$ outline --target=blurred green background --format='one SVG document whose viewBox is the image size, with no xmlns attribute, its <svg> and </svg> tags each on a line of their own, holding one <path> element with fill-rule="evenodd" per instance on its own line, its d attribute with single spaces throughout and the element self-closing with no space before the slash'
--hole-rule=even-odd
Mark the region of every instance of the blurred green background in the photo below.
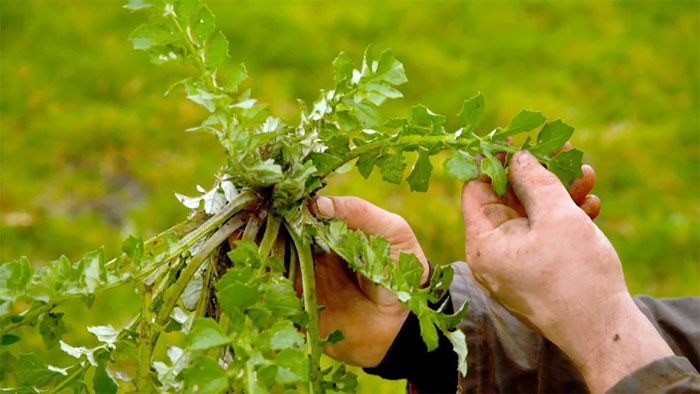
<svg viewBox="0 0 700 394">
<path fill-rule="evenodd" d="M 599 174 L 595 191 L 604 205 L 597 222 L 620 253 L 631 291 L 662 297 L 700 294 L 700 1 L 568 1 L 564 2 L 518 1 L 418 1 L 362 2 L 212 1 L 209 5 L 230 42 L 233 60 L 247 64 L 250 77 L 246 84 L 261 101 L 271 104 L 273 113 L 291 120 L 298 116 L 297 98 L 311 103 L 320 88 L 332 87 L 332 59 L 343 50 L 359 62 L 368 44 L 378 51 L 389 48 L 405 66 L 409 81 L 402 89 L 406 97 L 389 103 L 386 114 L 408 115 L 412 105 L 420 103 L 449 117 L 448 126 L 456 127 L 455 119 L 463 100 L 481 91 L 488 103 L 482 131 L 506 124 L 512 115 L 524 108 L 543 112 L 550 119 L 560 118 L 577 128 L 572 140 Z M 186 218 L 188 210 L 178 204 L 173 193 L 195 194 L 195 185 L 209 186 L 225 156 L 212 136 L 183 133 L 206 117 L 203 110 L 186 100 L 180 90 L 164 98 L 165 90 L 191 71 L 177 66 L 152 66 L 144 53 L 133 51 L 127 36 L 143 19 L 123 9 L 121 1 L 0 1 L 0 262 L 26 255 L 37 264 L 64 254 L 73 259 L 102 246 L 109 257 L 115 255 L 126 235 L 151 236 Z M 356 175 L 334 177 L 325 193 L 358 195 L 404 216 L 412 224 L 432 261 L 441 263 L 465 259 L 459 198 L 462 185 L 443 177 L 438 169 L 428 193 L 410 193 L 407 187 L 384 184 L 377 177 L 367 181 Z M 128 303 L 116 295 L 86 313 L 86 319 L 103 321 L 128 312 Z M 361 392 L 400 391 L 402 386 L 362 377 Z"/>
</svg>

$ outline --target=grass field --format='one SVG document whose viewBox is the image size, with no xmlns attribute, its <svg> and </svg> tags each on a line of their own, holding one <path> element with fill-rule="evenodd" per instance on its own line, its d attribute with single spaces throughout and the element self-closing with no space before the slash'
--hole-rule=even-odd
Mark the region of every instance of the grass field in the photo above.
<svg viewBox="0 0 700 394">
<path fill-rule="evenodd" d="M 405 97 L 390 104 L 386 115 L 405 114 L 418 102 L 448 117 L 452 126 L 463 100 L 481 91 L 487 103 L 483 132 L 504 124 L 522 108 L 541 111 L 551 119 L 560 118 L 577 128 L 572 140 L 598 172 L 596 191 L 604 205 L 597 222 L 620 253 L 631 292 L 663 297 L 700 294 L 700 1 L 578 1 L 556 2 L 514 1 L 366 1 L 360 2 L 212 1 L 210 6 L 231 43 L 232 58 L 247 65 L 250 77 L 246 84 L 261 101 L 269 103 L 276 114 L 293 120 L 299 98 L 309 103 L 332 82 L 331 60 L 342 50 L 358 61 L 368 44 L 376 50 L 390 49 L 405 66 L 410 81 L 402 88 Z M 193 194 L 197 183 L 208 187 L 225 157 L 212 136 L 184 133 L 184 129 L 199 123 L 206 115 L 179 91 L 163 96 L 169 85 L 191 71 L 178 66 L 156 67 L 142 54 L 131 49 L 127 34 L 142 21 L 113 1 L 0 1 L 0 263 L 25 255 L 37 264 L 64 254 L 73 259 L 102 246 L 109 257 L 115 254 L 128 234 L 151 236 L 182 220 L 189 212 L 176 201 L 173 192 Z M 366 181 L 355 175 L 337 176 L 325 192 L 361 196 L 404 216 L 414 227 L 432 261 L 441 263 L 465 259 L 459 198 L 461 186 L 438 173 L 427 194 L 410 193 L 407 188 L 384 184 L 377 178 Z M 101 307 L 88 311 L 91 319 L 112 318 L 128 307 L 114 296 Z M 362 392 L 401 390 L 401 386 L 363 377 Z"/>
</svg>

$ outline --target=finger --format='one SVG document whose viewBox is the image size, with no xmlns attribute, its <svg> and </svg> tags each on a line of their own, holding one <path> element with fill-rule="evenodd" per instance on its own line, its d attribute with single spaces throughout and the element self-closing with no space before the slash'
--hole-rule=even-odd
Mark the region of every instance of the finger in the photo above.
<svg viewBox="0 0 700 394">
<path fill-rule="evenodd" d="M 532 154 L 526 151 L 519 151 L 514 154 L 510 164 L 510 169 L 508 175 L 514 191 L 518 199 L 523 205 L 528 216 L 533 223 L 540 219 L 550 216 L 552 211 L 574 205 L 574 204 L 566 189 L 555 175 L 544 168 Z"/>
<path fill-rule="evenodd" d="M 485 233 L 492 230 L 503 223 L 503 218 L 494 207 L 500 206 L 506 209 L 505 205 L 500 204 L 500 199 L 493 189 L 490 184 L 476 180 L 473 180 L 465 183 L 462 194 L 462 211 L 464 219 L 465 230 L 467 239 L 475 238 L 479 234 Z"/>
<path fill-rule="evenodd" d="M 579 206 L 591 219 L 595 219 L 599 215 L 601 207 L 601 202 L 599 198 L 595 195 L 588 195 L 583 202 Z"/>
<path fill-rule="evenodd" d="M 585 200 L 595 185 L 596 177 L 594 169 L 588 165 L 583 165 L 581 168 L 583 176 L 577 178 L 570 184 L 568 189 L 571 197 L 576 204 L 580 206 Z"/>
<path fill-rule="evenodd" d="M 313 210 L 316 216 L 326 219 L 337 219 L 345 221 L 350 229 L 355 230 L 360 230 L 369 235 L 383 235 L 387 229 L 392 229 L 398 226 L 406 226 L 405 222 L 400 216 L 385 210 L 367 201 L 357 197 L 339 197 L 317 196 L 312 202 Z"/>
</svg>

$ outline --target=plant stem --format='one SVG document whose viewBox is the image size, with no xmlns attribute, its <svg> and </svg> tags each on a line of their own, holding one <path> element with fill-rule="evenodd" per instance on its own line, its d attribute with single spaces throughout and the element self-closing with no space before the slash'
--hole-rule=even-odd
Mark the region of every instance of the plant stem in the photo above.
<svg viewBox="0 0 700 394">
<path fill-rule="evenodd" d="M 153 348 L 152 333 L 152 315 L 151 306 L 153 285 L 145 284 L 143 285 L 142 304 L 142 316 L 140 324 L 139 345 L 139 355 L 137 383 L 136 382 L 137 391 L 142 393 L 150 391 L 150 376 L 151 360 Z"/>
<path fill-rule="evenodd" d="M 156 320 L 156 325 L 164 325 L 176 303 L 189 282 L 201 265 L 210 254 L 235 231 L 245 224 L 243 220 L 236 216 L 227 222 L 215 233 L 206 241 L 199 251 L 190 261 L 180 274 L 177 280 L 173 286 L 167 290 L 164 302 L 159 311 Z"/>
<path fill-rule="evenodd" d="M 322 346 L 320 341 L 319 322 L 319 311 L 315 284 L 314 263 L 309 239 L 303 234 L 301 229 L 297 230 L 288 226 L 289 233 L 294 243 L 299 259 L 302 281 L 304 306 L 309 319 L 306 327 L 307 345 L 307 354 L 309 358 L 309 369 L 310 387 L 311 393 L 318 393 L 322 392 L 319 373 L 320 369 L 320 361 Z"/>
</svg>

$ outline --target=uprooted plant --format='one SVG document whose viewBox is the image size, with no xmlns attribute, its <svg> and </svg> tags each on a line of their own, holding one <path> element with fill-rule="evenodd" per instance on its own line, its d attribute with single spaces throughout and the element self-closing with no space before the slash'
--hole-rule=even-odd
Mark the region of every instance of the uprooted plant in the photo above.
<svg viewBox="0 0 700 394">
<path fill-rule="evenodd" d="M 390 290 L 420 319 L 421 334 L 429 349 L 437 347 L 439 330 L 450 339 L 458 356 L 460 373 L 466 374 L 466 344 L 462 332 L 454 329 L 466 313 L 465 307 L 452 316 L 430 308 L 429 303 L 439 302 L 454 275 L 448 265 L 438 265 L 428 287 L 418 286 L 424 268 L 414 255 L 401 254 L 397 262 L 390 260 L 388 241 L 348 229 L 343 222 L 317 220 L 309 211 L 307 201 L 330 180 L 332 174 L 356 170 L 366 179 L 376 167 L 384 180 L 397 184 L 406 181 L 413 191 L 427 191 L 434 160 L 443 160 L 444 172 L 464 182 L 481 174 L 489 176 L 497 193 L 506 191 L 506 170 L 495 153 L 529 149 L 567 184 L 580 174 L 581 151 L 571 150 L 558 153 L 574 129 L 559 120 L 548 123 L 541 113 L 521 110 L 507 126 L 477 135 L 476 127 L 484 112 L 484 98 L 479 94 L 465 101 L 458 117 L 462 126 L 454 131 L 445 130 L 445 118 L 420 105 L 412 107 L 408 118 L 382 121 L 379 109 L 383 102 L 403 96 L 396 87 L 407 81 L 402 64 L 387 51 L 375 56 L 368 48 L 359 67 L 343 52 L 333 62 L 335 87 L 323 91 L 310 108 L 301 104 L 299 124 L 290 124 L 272 115 L 246 91 L 238 92 L 247 72 L 243 64 L 230 64 L 229 42 L 216 27 L 210 9 L 196 0 L 131 0 L 125 8 L 149 14 L 149 21 L 130 35 L 135 49 L 147 51 L 154 64 L 177 62 L 192 66 L 197 72 L 169 88 L 183 90 L 188 98 L 206 109 L 208 117 L 194 130 L 213 134 L 223 146 L 227 158 L 209 191 L 198 186 L 200 196 L 176 196 L 193 213 L 186 220 L 148 240 L 130 236 L 123 244 L 124 254 L 108 261 L 101 251 L 91 252 L 75 264 L 62 257 L 35 270 L 26 257 L 0 265 L 0 349 L 22 340 L 16 328 L 36 324 L 47 349 L 57 345 L 77 361 L 70 366 L 48 366 L 37 353 L 19 354 L 11 376 L 21 392 L 60 391 L 67 388 L 77 392 L 155 391 L 256 392 L 297 390 L 314 392 L 354 390 L 356 379 L 342 364 L 322 369 L 320 359 L 324 343 L 344 340 L 341 331 L 320 338 L 314 274 L 314 254 L 317 249 L 338 253 L 354 270 Z M 137 287 L 142 305 L 125 327 L 107 325 L 86 327 L 101 343 L 90 349 L 62 341 L 66 319 L 76 319 L 56 311 L 57 306 L 69 299 L 82 298 L 89 306 L 101 292 L 119 286 Z M 183 346 L 170 345 L 163 360 L 154 350 L 165 332 L 181 331 L 186 339 Z M 536 137 L 514 147 L 506 139 L 541 127 Z M 294 287 L 301 282 L 301 300 Z"/>
</svg>

